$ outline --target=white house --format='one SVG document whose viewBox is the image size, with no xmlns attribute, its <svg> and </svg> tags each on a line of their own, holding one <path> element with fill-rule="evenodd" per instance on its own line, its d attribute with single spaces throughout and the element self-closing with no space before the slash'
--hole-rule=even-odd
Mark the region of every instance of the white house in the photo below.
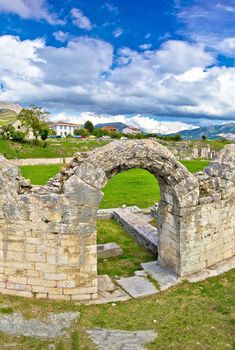
<svg viewBox="0 0 235 350">
<path fill-rule="evenodd" d="M 63 122 L 55 122 L 57 123 L 50 124 L 49 127 L 50 129 L 55 131 L 57 136 L 65 137 L 70 134 L 70 135 L 74 135 L 74 130 L 77 129 L 84 127 L 82 126 L 84 125 L 79 124 Z"/>
<path fill-rule="evenodd" d="M 34 139 L 34 135 L 33 134 L 32 129 L 29 128 L 24 125 L 22 125 L 21 121 L 17 119 L 17 120 L 11 123 L 11 124 L 14 128 L 17 132 L 18 131 L 22 132 L 26 134 L 26 139 L 30 140 Z"/>
<path fill-rule="evenodd" d="M 139 134 L 141 133 L 141 129 L 130 126 L 125 127 L 122 131 L 123 133 L 124 134 L 131 134 L 136 135 L 134 134 Z"/>
</svg>

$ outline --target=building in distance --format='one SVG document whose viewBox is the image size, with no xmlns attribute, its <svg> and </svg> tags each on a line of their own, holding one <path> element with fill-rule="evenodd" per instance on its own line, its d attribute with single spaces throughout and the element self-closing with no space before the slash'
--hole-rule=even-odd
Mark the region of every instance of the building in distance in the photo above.
<svg viewBox="0 0 235 350">
<path fill-rule="evenodd" d="M 53 123 L 49 124 L 49 127 L 50 129 L 55 131 L 56 135 L 61 137 L 65 137 L 69 135 L 72 135 L 73 137 L 75 129 L 83 128 L 83 126 L 82 124 L 78 124 L 65 122 L 60 121 L 60 122 Z"/>
</svg>

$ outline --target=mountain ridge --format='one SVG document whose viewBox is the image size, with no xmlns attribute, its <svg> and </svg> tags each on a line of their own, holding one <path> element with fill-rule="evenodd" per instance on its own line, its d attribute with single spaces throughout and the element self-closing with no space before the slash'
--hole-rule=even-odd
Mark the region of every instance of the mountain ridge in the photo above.
<svg viewBox="0 0 235 350">
<path fill-rule="evenodd" d="M 233 122 L 230 122 L 218 125 L 208 126 L 204 127 L 200 127 L 193 129 L 187 130 L 183 130 L 177 133 L 172 133 L 168 135 L 170 136 L 178 134 L 181 135 L 183 139 L 194 140 L 200 140 L 204 134 L 208 139 L 214 140 L 219 139 L 223 137 L 231 140 L 235 140 L 235 122 L 231 121 Z"/>
</svg>

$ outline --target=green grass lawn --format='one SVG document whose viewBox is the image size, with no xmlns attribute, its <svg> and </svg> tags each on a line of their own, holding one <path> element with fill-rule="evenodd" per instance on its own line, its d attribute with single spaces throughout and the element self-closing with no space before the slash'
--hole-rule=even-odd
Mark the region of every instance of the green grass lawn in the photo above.
<svg viewBox="0 0 235 350">
<path fill-rule="evenodd" d="M 207 167 L 210 161 L 208 160 L 197 159 L 195 160 L 182 160 L 181 162 L 190 172 L 194 173 L 202 170 L 206 167 Z"/>
<path fill-rule="evenodd" d="M 7 140 L 0 140 L 0 154 L 2 154 L 8 159 L 12 159 L 17 158 L 21 159 L 30 158 L 44 158 L 69 157 L 73 156 L 75 152 L 82 151 L 89 151 L 97 147 L 99 147 L 109 143 L 109 141 L 91 140 L 82 140 L 70 138 L 64 138 L 62 139 L 47 139 L 46 141 L 42 141 L 39 145 L 35 145 L 35 144 L 31 142 L 19 143 Z M 211 149 L 217 151 L 223 148 L 230 141 L 204 141 L 211 145 Z"/>
<path fill-rule="evenodd" d="M 158 333 L 158 337 L 148 346 L 148 350 L 235 350 L 234 328 L 235 324 L 235 269 L 220 276 L 208 279 L 202 282 L 190 284 L 186 282 L 167 291 L 146 298 L 134 299 L 124 302 L 116 303 L 116 307 L 111 304 L 87 306 L 72 302 L 61 302 L 32 299 L 0 295 L 0 314 L 6 306 L 13 312 L 21 312 L 28 318 L 43 318 L 50 312 L 56 312 L 77 311 L 81 312 L 80 320 L 67 330 L 68 336 L 53 340 L 42 340 L 33 338 L 0 333 L 0 348 L 14 350 L 47 350 L 50 343 L 55 345 L 57 350 L 95 350 L 84 330 L 88 328 L 96 327 L 129 330 L 146 330 L 153 329 Z"/>
<path fill-rule="evenodd" d="M 108 274 L 111 276 L 119 275 L 117 276 L 131 276 L 135 271 L 140 269 L 140 263 L 155 260 L 156 258 L 151 252 L 147 251 L 132 238 L 126 232 L 120 225 L 113 220 L 97 220 L 97 243 L 100 244 L 115 242 L 120 245 L 123 250 L 123 254 L 121 256 L 105 259 L 98 259 L 98 274 Z"/>
<path fill-rule="evenodd" d="M 141 208 L 152 206 L 156 202 L 160 200 L 160 189 L 157 182 L 156 178 L 151 174 L 147 171 L 142 169 L 132 169 L 118 174 L 109 180 L 107 184 L 103 190 L 104 196 L 100 205 L 100 208 L 106 208 L 119 207 L 124 204 L 128 206 L 135 205 L 139 206 Z"/>
<path fill-rule="evenodd" d="M 135 205 L 139 206 L 140 208 L 144 208 L 152 206 L 156 202 L 160 201 L 160 189 L 157 181 L 154 176 L 147 171 L 142 169 L 131 169 L 122 173 L 118 174 L 109 180 L 107 184 L 103 190 L 104 196 L 100 205 L 100 208 L 106 208 L 119 207 L 124 204 L 128 206 Z M 208 165 L 209 161 L 205 160 L 195 159 L 197 160 L 183 161 L 182 162 L 187 168 L 191 173 L 202 170 Z"/>
<path fill-rule="evenodd" d="M 50 165 L 43 165 L 25 166 L 21 166 L 20 169 L 22 174 L 26 179 L 30 179 L 32 184 L 37 185 L 42 185 L 46 184 L 49 179 L 57 174 L 60 170 L 62 166 L 61 164 L 52 164 Z"/>
<path fill-rule="evenodd" d="M 49 139 L 44 142 L 43 141 L 38 145 L 33 144 L 28 142 L 24 143 L 19 143 L 6 140 L 0 140 L 0 153 L 4 155 L 8 159 L 12 159 L 17 158 L 21 159 L 32 158 L 45 158 L 68 157 L 72 157 L 76 152 L 81 151 L 89 151 L 94 149 L 94 148 L 102 146 L 108 143 L 107 141 L 87 140 L 82 140 L 70 138 L 63 139 Z"/>
</svg>

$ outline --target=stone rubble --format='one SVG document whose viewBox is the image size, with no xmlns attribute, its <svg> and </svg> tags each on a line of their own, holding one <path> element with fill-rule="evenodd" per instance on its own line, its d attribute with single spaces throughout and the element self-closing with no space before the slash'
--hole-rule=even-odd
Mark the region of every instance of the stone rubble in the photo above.
<svg viewBox="0 0 235 350">
<path fill-rule="evenodd" d="M 47 318 L 42 320 L 36 319 L 24 319 L 21 313 L 15 313 L 8 315 L 0 315 L 0 331 L 10 334 L 15 334 L 32 337 L 46 339 L 52 339 L 65 334 L 64 330 L 70 327 L 73 322 L 79 318 L 80 314 L 79 312 L 66 312 L 57 314 L 49 313 Z"/>
</svg>

